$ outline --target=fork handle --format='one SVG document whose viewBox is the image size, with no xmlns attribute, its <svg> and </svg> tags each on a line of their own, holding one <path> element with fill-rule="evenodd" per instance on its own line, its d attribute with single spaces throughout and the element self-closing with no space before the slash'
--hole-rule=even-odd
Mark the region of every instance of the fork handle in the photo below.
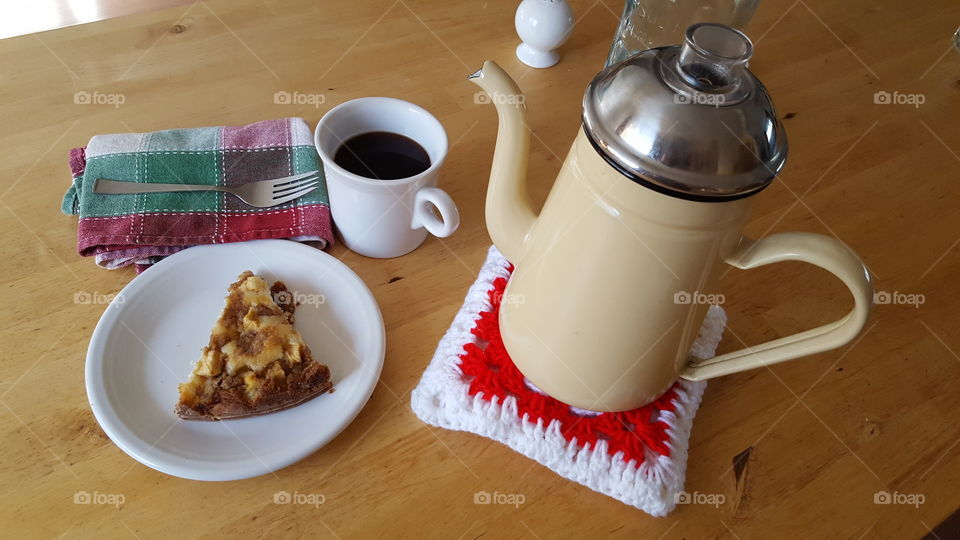
<svg viewBox="0 0 960 540">
<path fill-rule="evenodd" d="M 93 189 L 93 193 L 118 194 L 125 194 L 159 192 L 196 191 L 217 191 L 232 192 L 229 187 L 221 186 L 169 183 L 145 183 L 120 181 L 98 178 L 95 183 Z"/>
</svg>

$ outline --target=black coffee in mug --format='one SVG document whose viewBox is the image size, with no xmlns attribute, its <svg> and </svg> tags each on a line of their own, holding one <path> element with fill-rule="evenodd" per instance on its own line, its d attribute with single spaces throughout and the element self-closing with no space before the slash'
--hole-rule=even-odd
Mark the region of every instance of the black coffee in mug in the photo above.
<svg viewBox="0 0 960 540">
<path fill-rule="evenodd" d="M 406 136 L 390 132 L 378 131 L 359 134 L 348 139 L 335 151 L 334 162 L 340 167 L 354 174 L 368 178 L 386 180 L 406 178 L 422 173 L 430 167 L 431 161 L 425 149 L 417 142 Z"/>
</svg>

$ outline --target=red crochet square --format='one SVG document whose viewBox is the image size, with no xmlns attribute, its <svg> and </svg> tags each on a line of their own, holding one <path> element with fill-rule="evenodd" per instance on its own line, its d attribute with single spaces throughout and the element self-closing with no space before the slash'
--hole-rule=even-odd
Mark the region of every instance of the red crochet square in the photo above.
<svg viewBox="0 0 960 540">
<path fill-rule="evenodd" d="M 637 467 L 645 461 L 644 448 L 662 456 L 670 456 L 668 424 L 660 419 L 661 411 L 675 411 L 676 384 L 652 403 L 630 411 L 596 414 L 573 409 L 568 405 L 536 390 L 516 367 L 506 352 L 500 335 L 498 313 L 507 282 L 506 278 L 497 278 L 488 292 L 492 310 L 481 312 L 472 333 L 477 337 L 477 344 L 469 343 L 464 346 L 464 352 L 460 357 L 460 368 L 469 382 L 469 392 L 471 396 L 478 394 L 488 402 L 496 396 L 501 404 L 508 395 L 516 398 L 518 416 L 535 424 L 539 421 L 548 426 L 553 419 L 560 421 L 560 431 L 565 439 L 583 447 L 592 447 L 600 440 L 606 440 L 608 454 L 614 455 L 621 451 L 623 461 L 636 460 Z"/>
</svg>

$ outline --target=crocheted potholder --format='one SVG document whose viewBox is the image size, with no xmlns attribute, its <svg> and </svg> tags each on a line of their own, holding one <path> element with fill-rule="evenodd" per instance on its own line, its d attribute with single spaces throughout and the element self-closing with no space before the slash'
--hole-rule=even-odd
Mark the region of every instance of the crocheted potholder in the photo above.
<svg viewBox="0 0 960 540">
<path fill-rule="evenodd" d="M 508 357 L 499 334 L 498 309 L 512 267 L 493 246 L 450 329 L 439 343 L 433 358 L 411 396 L 412 409 L 422 421 L 443 428 L 472 432 L 498 441 L 549 468 L 561 476 L 659 517 L 671 512 L 683 488 L 690 428 L 707 383 L 679 380 L 655 402 L 627 412 L 601 413 L 574 408 L 544 394 L 523 376 Z M 722 309 L 713 305 L 709 310 L 691 353 L 700 358 L 712 358 L 727 319 Z"/>
</svg>

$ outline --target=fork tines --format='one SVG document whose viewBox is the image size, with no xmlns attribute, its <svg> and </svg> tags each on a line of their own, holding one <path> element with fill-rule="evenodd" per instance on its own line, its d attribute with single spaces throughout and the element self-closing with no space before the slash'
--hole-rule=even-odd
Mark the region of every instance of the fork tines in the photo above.
<svg viewBox="0 0 960 540">
<path fill-rule="evenodd" d="M 305 194 L 315 189 L 320 182 L 320 174 L 318 170 L 312 172 L 294 176 L 283 182 L 277 182 L 272 185 L 272 199 L 277 200 L 282 198 L 287 199 L 293 199 Z"/>
</svg>

